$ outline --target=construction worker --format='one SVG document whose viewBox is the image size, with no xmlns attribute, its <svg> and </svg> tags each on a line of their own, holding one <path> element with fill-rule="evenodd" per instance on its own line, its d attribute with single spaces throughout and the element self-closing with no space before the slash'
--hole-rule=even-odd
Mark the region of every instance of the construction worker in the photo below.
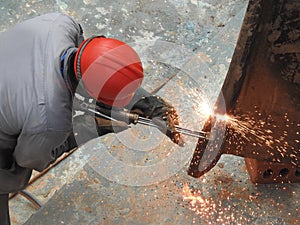
<svg viewBox="0 0 300 225">
<path fill-rule="evenodd" d="M 42 171 L 57 159 L 61 154 L 78 145 L 74 138 L 72 122 L 72 108 L 74 96 L 80 82 L 87 94 L 107 109 L 127 107 L 145 117 L 152 118 L 172 141 L 178 144 L 183 143 L 180 134 L 176 132 L 175 127 L 178 123 L 176 112 L 173 107 L 161 98 L 151 95 L 140 88 L 143 78 L 143 71 L 142 64 L 136 52 L 128 45 L 116 39 L 99 36 L 89 38 L 84 41 L 83 32 L 80 25 L 67 15 L 56 13 L 50 13 L 27 20 L 0 34 L 0 79 L 0 203 L 0 225 L 10 224 L 8 203 L 9 193 L 17 192 L 25 188 L 31 176 L 32 170 Z M 120 127 L 119 131 L 129 128 L 123 121 L 115 122 L 99 117 L 92 117 L 97 126 L 98 136 L 115 131 L 113 126 Z M 88 126 L 81 123 L 83 127 Z"/>
</svg>

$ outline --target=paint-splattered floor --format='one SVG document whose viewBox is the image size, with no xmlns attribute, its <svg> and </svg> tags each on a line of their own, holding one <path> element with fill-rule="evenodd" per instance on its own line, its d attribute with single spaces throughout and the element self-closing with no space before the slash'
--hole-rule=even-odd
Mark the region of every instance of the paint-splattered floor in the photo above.
<svg viewBox="0 0 300 225">
<path fill-rule="evenodd" d="M 187 146 L 183 148 L 176 147 L 155 130 L 138 126 L 130 131 L 117 135 L 112 134 L 91 141 L 77 150 L 62 162 L 27 188 L 45 205 L 38 211 L 26 199 L 19 195 L 10 200 L 12 224 L 111 224 L 217 224 L 300 224 L 299 202 L 300 198 L 299 184 L 283 184 L 256 186 L 250 182 L 243 158 L 225 155 L 209 173 L 198 179 L 189 177 L 186 171 L 197 140 L 187 137 Z M 163 1 L 137 0 L 127 1 L 123 0 L 109 1 L 78 0 L 74 1 L 66 0 L 36 0 L 31 1 L 0 1 L 0 32 L 25 19 L 48 12 L 58 11 L 68 13 L 81 23 L 87 37 L 93 34 L 101 34 L 117 38 L 132 44 L 136 49 L 142 58 L 146 75 L 144 87 L 150 91 L 154 90 L 166 79 L 174 73 L 179 74 L 157 93 L 173 104 L 178 110 L 185 127 L 199 129 L 203 123 L 200 112 L 191 111 L 200 101 L 207 100 L 213 104 L 219 92 L 229 66 L 248 1 L 244 0 L 183 0 Z M 115 156 L 116 162 L 106 157 Z M 138 142 L 133 141 L 138 137 Z"/>
</svg>

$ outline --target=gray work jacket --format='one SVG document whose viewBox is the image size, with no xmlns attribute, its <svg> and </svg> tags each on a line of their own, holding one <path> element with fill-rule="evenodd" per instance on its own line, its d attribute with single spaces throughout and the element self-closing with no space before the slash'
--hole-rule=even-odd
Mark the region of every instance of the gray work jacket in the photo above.
<svg viewBox="0 0 300 225">
<path fill-rule="evenodd" d="M 72 130 L 72 94 L 67 86 L 61 70 L 61 56 L 70 49 L 76 49 L 83 40 L 81 26 L 71 18 L 66 15 L 55 13 L 50 13 L 23 22 L 0 34 L 0 159 L 0 194 L 15 191 L 23 187 L 30 177 L 32 169 L 41 171 L 57 158 L 59 154 L 57 149 L 67 138 Z"/>
</svg>

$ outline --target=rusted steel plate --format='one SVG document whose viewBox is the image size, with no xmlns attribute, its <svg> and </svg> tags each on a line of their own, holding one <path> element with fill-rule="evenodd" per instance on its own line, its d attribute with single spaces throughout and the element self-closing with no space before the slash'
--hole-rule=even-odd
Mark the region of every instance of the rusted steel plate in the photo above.
<svg viewBox="0 0 300 225">
<path fill-rule="evenodd" d="M 300 87 L 298 82 L 299 70 L 299 36 L 293 36 L 293 32 L 297 32 L 297 26 L 295 22 L 300 9 L 297 1 L 286 2 L 281 0 L 275 1 L 250 1 L 232 61 L 219 98 L 216 104 L 215 114 L 222 113 L 224 101 L 226 106 L 226 113 L 229 119 L 225 122 L 227 127 L 222 147 L 216 157 L 206 169 L 201 171 L 201 155 L 197 154 L 205 151 L 207 145 L 200 140 L 189 169 L 189 174 L 196 177 L 201 176 L 216 163 L 221 154 L 229 154 L 271 162 L 289 164 L 295 167 L 300 167 Z M 279 28 L 278 23 L 285 24 L 288 28 Z M 298 62 L 296 67 L 294 61 Z"/>
</svg>

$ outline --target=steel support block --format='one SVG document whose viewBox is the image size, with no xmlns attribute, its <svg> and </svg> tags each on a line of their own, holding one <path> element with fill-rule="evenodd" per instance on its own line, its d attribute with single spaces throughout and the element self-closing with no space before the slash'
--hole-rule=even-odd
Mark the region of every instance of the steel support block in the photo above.
<svg viewBox="0 0 300 225">
<path fill-rule="evenodd" d="M 300 164 L 300 34 L 299 25 L 300 5 L 299 1 L 267 0 L 250 0 L 238 41 L 220 96 L 215 105 L 215 115 L 224 113 L 224 103 L 226 107 L 226 114 L 235 119 L 236 125 L 227 121 L 225 135 L 222 146 L 214 160 L 204 168 L 200 164 L 204 151 L 207 151 L 207 144 L 200 140 L 194 154 L 188 173 L 195 178 L 202 175 L 214 166 L 222 154 L 231 154 L 247 158 L 246 163 L 249 172 L 256 175 L 251 177 L 254 182 L 258 183 L 275 182 L 279 180 L 285 182 L 299 182 L 298 176 L 290 176 L 280 179 L 260 179 L 261 173 L 269 169 L 275 172 L 279 168 L 279 176 L 281 170 L 286 169 L 290 171 L 293 169 L 298 175 Z M 203 130 L 207 132 L 207 125 Z"/>
</svg>

